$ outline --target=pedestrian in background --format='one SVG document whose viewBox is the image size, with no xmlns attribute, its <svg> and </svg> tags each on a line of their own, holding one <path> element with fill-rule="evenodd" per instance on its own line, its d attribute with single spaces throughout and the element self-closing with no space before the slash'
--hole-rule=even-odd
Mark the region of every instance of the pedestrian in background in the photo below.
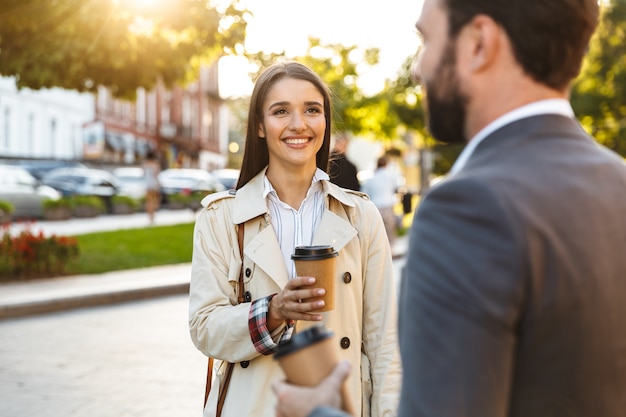
<svg viewBox="0 0 626 417">
<path fill-rule="evenodd" d="M 407 260 L 401 281 L 399 333 L 403 371 L 400 417 L 592 416 L 617 417 L 626 416 L 626 302 L 626 258 L 623 251 L 626 240 L 626 166 L 619 156 L 599 145 L 581 129 L 567 100 L 570 83 L 577 74 L 598 18 L 597 0 L 508 0 L 425 0 L 417 27 L 425 42 L 416 60 L 415 73 L 425 91 L 429 129 L 436 138 L 445 142 L 468 142 L 446 180 L 431 188 L 418 206 L 411 231 Z M 336 404 L 337 397 L 320 386 L 307 391 L 306 407 L 319 403 L 309 417 L 346 416 L 338 410 L 320 406 Z M 286 382 L 276 382 L 274 389 L 279 395 L 278 414 L 285 417 L 299 416 L 298 394 Z M 330 378 L 338 385 L 345 374 L 339 366 Z"/>
<path fill-rule="evenodd" d="M 397 236 L 398 222 L 398 217 L 395 213 L 394 208 L 399 201 L 397 191 L 400 184 L 400 178 L 397 170 L 390 166 L 388 157 L 384 155 L 377 159 L 377 167 L 372 177 L 364 184 L 363 191 L 367 194 L 378 209 L 381 215 L 389 242 L 392 248 Z"/>
<path fill-rule="evenodd" d="M 150 224 L 153 224 L 156 211 L 159 209 L 161 197 L 160 184 L 159 185 L 158 175 L 161 170 L 160 162 L 157 154 L 154 150 L 150 149 L 143 164 L 144 177 L 146 185 L 145 208 L 149 218 Z"/>
<path fill-rule="evenodd" d="M 343 134 L 336 137 L 334 142 L 334 146 L 330 156 L 329 173 L 331 182 L 335 183 L 341 187 L 355 191 L 359 191 L 361 187 L 358 179 L 356 166 L 347 158 L 346 153 L 349 143 L 349 139 Z"/>
<path fill-rule="evenodd" d="M 396 415 L 399 392 L 400 370 L 396 331 L 396 299 L 391 252 L 385 241 L 384 226 L 375 206 L 364 194 L 341 188 L 330 182 L 327 172 L 330 146 L 331 112 L 330 92 L 317 74 L 298 62 L 273 65 L 263 72 L 255 84 L 251 98 L 243 161 L 235 192 L 214 193 L 205 198 L 195 226 L 191 277 L 189 326 L 194 345 L 205 354 L 216 359 L 215 377 L 204 412 L 205 417 L 215 415 L 219 390 L 227 362 L 235 363 L 223 407 L 222 417 L 274 416 L 276 400 L 270 389 L 271 382 L 285 378 L 281 368 L 272 356 L 281 340 L 286 340 L 295 331 L 321 323 L 333 332 L 340 358 L 349 361 L 354 370 L 346 386 L 358 416 L 390 417 Z M 321 303 L 311 299 L 320 293 L 311 277 L 297 276 L 291 256 L 297 245 L 331 245 L 338 253 L 336 260 L 336 309 L 321 314 L 312 312 Z M 244 271 L 245 301 L 237 305 L 236 285 L 240 268 Z M 243 262 L 239 255 L 238 228 L 243 228 Z"/>
</svg>

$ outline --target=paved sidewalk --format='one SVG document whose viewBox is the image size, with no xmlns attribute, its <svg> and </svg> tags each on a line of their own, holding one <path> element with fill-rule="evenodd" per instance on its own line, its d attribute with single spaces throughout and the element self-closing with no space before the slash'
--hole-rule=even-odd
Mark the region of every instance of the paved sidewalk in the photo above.
<svg viewBox="0 0 626 417">
<path fill-rule="evenodd" d="M 191 263 L 110 272 L 102 274 L 73 276 L 0 284 L 0 319 L 32 315 L 75 308 L 109 304 L 188 292 L 191 268 Z M 108 216 L 91 220 L 75 219 L 64 225 L 60 222 L 40 222 L 35 224 L 35 228 L 44 230 L 46 234 L 72 235 L 94 231 L 145 227 L 149 227 L 144 212 L 127 216 Z M 193 221 L 196 217 L 192 211 L 174 211 L 170 212 L 159 212 L 156 217 L 156 225 L 179 223 Z M 397 238 L 393 253 L 395 259 L 404 257 L 406 252 L 407 236 Z"/>
<path fill-rule="evenodd" d="M 0 284 L 0 319 L 32 315 L 75 308 L 109 304 L 188 292 L 191 267 L 190 263 L 120 271 L 94 275 L 85 275 L 33 280 L 23 282 Z"/>
</svg>

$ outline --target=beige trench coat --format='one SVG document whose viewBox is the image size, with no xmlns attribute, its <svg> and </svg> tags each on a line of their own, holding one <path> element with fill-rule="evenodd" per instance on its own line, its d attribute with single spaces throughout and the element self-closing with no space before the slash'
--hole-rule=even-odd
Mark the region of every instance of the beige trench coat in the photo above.
<svg viewBox="0 0 626 417">
<path fill-rule="evenodd" d="M 289 278 L 274 231 L 270 224 L 263 192 L 263 171 L 234 195 L 227 191 L 206 196 L 195 227 L 191 282 L 189 322 L 191 338 L 198 349 L 206 355 L 216 358 L 212 388 L 203 417 L 214 417 L 219 387 L 225 367 L 224 361 L 234 362 L 235 366 L 222 413 L 222 417 L 274 417 L 275 397 L 270 387 L 272 381 L 285 378 L 274 357 L 260 354 L 254 348 L 248 329 L 250 303 L 236 304 L 235 290 L 241 265 L 235 224 L 246 222 L 244 245 L 244 275 L 245 289 L 250 292 L 253 300 L 277 293 L 284 287 Z M 337 258 L 337 298 L 335 310 L 324 313 L 324 325 L 332 330 L 342 359 L 350 360 L 353 370 L 347 383 L 358 416 L 388 417 L 396 415 L 400 386 L 400 368 L 397 344 L 397 309 L 391 255 L 383 224 L 378 211 L 366 195 L 341 189 L 325 180 L 326 209 L 314 238 L 313 245 L 330 244 L 340 252 Z M 284 329 L 279 327 L 272 335 L 276 343 Z M 296 329 L 310 323 L 299 322 Z"/>
</svg>

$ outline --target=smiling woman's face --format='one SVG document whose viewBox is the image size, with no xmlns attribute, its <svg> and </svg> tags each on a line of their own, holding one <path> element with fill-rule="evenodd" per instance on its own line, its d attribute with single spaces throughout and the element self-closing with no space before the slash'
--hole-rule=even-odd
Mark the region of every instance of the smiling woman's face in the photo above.
<svg viewBox="0 0 626 417">
<path fill-rule="evenodd" d="M 323 145 L 326 122 L 324 111 L 324 99 L 322 93 L 310 82 L 304 80 L 285 78 L 274 84 L 268 93 L 262 108 L 262 123 L 259 127 L 259 137 L 266 141 L 269 153 L 269 165 L 273 170 L 282 167 L 290 171 L 297 167 L 313 171 L 316 167 L 316 154 Z"/>
</svg>

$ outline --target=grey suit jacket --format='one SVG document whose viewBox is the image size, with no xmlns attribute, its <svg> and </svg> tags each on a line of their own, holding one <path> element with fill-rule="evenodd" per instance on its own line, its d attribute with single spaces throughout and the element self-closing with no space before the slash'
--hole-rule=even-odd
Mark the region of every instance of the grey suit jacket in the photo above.
<svg viewBox="0 0 626 417">
<path fill-rule="evenodd" d="M 594 143 L 573 120 L 559 115 L 542 115 L 519 120 L 494 132 L 481 143 L 460 172 L 431 189 L 419 205 L 410 234 L 410 247 L 401 285 L 399 327 L 403 379 L 399 416 L 404 417 L 434 416 L 475 417 L 557 417 L 626 416 L 626 166 L 621 158 Z"/>
</svg>

